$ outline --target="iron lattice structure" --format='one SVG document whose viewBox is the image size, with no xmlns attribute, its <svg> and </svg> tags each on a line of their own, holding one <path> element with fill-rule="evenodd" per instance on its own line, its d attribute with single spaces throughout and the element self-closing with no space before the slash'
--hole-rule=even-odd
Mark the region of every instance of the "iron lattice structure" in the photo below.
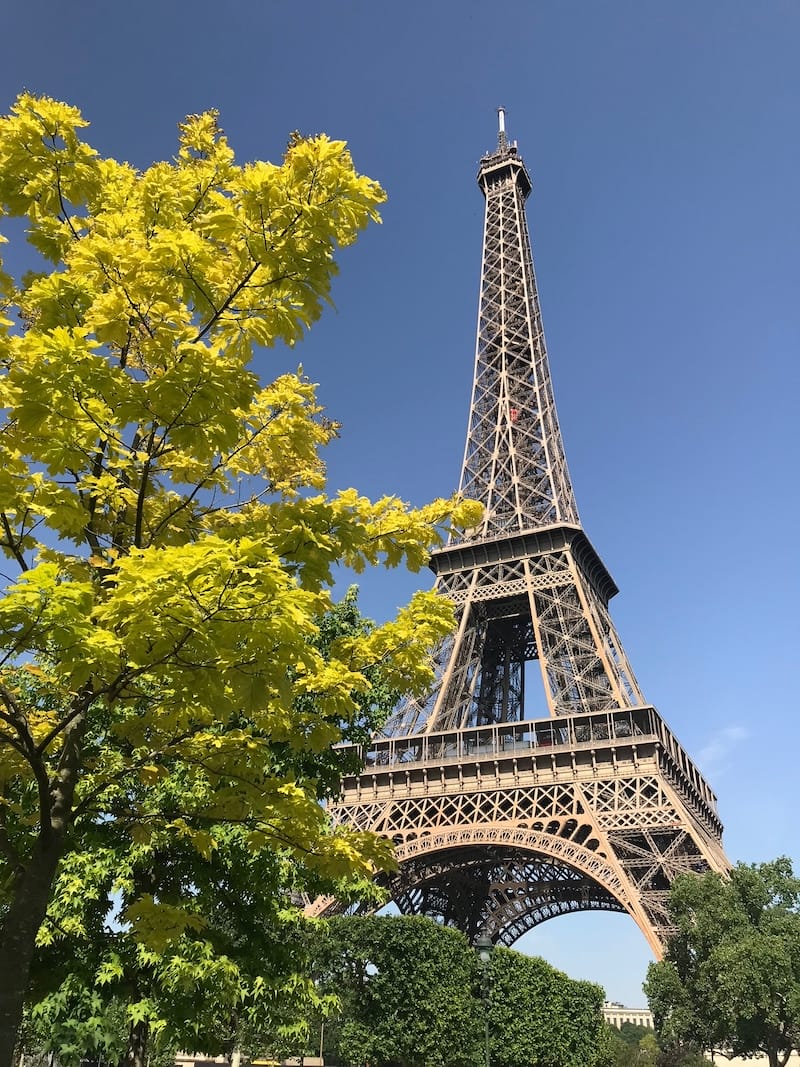
<svg viewBox="0 0 800 1067">
<path fill-rule="evenodd" d="M 432 555 L 437 589 L 457 604 L 458 631 L 437 653 L 436 683 L 425 701 L 409 700 L 399 707 L 382 735 L 363 751 L 363 773 L 346 779 L 333 820 L 386 835 L 395 842 L 400 871 L 388 881 L 392 897 L 403 913 L 427 913 L 474 936 L 485 930 L 497 942 L 509 944 L 538 923 L 568 911 L 600 909 L 628 912 L 636 921 L 658 957 L 668 930 L 666 899 L 671 881 L 681 872 L 727 869 L 715 796 L 658 713 L 644 699 L 608 613 L 608 602 L 618 589 L 580 526 L 556 412 L 524 207 L 532 182 L 515 146 L 506 140 L 502 110 L 497 151 L 482 158 L 477 180 L 485 198 L 483 261 L 473 392 L 460 490 L 486 506 L 482 525 Z M 310 908 L 316 915 L 337 909 L 333 899 L 320 899 Z"/>
</svg>

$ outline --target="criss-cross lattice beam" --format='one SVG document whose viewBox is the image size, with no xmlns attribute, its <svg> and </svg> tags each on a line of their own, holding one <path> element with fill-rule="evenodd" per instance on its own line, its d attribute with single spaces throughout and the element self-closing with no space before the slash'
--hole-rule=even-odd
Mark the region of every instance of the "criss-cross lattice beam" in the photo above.
<svg viewBox="0 0 800 1067">
<path fill-rule="evenodd" d="M 472 402 L 460 487 L 465 496 L 480 500 L 487 507 L 483 523 L 473 534 L 484 538 L 559 522 L 578 523 L 578 515 L 559 430 L 524 207 L 531 185 L 524 165 L 512 147 L 482 161 L 478 180 L 486 198 L 481 289 Z"/>
</svg>

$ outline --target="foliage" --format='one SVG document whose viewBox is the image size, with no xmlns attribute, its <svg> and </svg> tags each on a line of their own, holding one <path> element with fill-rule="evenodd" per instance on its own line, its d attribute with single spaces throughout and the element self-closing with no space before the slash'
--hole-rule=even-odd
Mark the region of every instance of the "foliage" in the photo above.
<svg viewBox="0 0 800 1067">
<path fill-rule="evenodd" d="M 57 1049 L 60 1063 L 78 1062 L 87 1057 L 108 1062 L 120 1062 L 126 1050 L 129 1024 L 122 1004 L 114 1002 L 109 1004 L 98 990 L 85 987 L 75 975 L 70 974 L 47 999 L 39 1003 L 31 1010 L 25 1057 L 27 1062 L 29 1049 L 36 1049 L 49 1053 Z"/>
<path fill-rule="evenodd" d="M 645 1028 L 640 1026 L 630 1027 L 626 1025 L 624 1030 L 605 1022 L 602 1034 L 598 1042 L 601 1051 L 598 1057 L 598 1067 L 632 1067 L 638 1063 L 640 1051 L 639 1046 L 640 1037 L 644 1037 L 646 1032 Z"/>
<path fill-rule="evenodd" d="M 404 1065 L 481 1064 L 481 1029 L 477 1027 L 473 989 L 476 979 L 474 956 L 462 934 L 421 917 L 369 917 L 335 917 L 321 928 L 316 970 L 322 989 L 340 997 L 340 1011 L 325 1025 L 325 1045 L 346 1064 L 399 1064 Z"/>
<path fill-rule="evenodd" d="M 742 1056 L 764 1053 L 772 1067 L 780 1067 L 800 1041 L 800 881 L 794 876 L 789 859 L 781 858 L 769 864 L 736 866 L 727 878 L 711 873 L 677 879 L 670 894 L 670 912 L 676 930 L 670 938 L 664 960 L 650 966 L 645 987 L 662 1043 L 696 1042 L 701 1048 Z"/>
<path fill-rule="evenodd" d="M 656 1067 L 658 1061 L 659 1049 L 656 1037 L 653 1033 L 648 1033 L 639 1040 L 639 1056 L 637 1063 L 644 1067 Z"/>
<path fill-rule="evenodd" d="M 617 1030 L 604 1020 L 598 1033 L 591 1067 L 617 1067 L 617 1053 L 619 1045 L 619 1036 Z"/>
<path fill-rule="evenodd" d="M 49 944 L 40 946 L 34 966 L 31 996 L 35 1011 L 52 1021 L 43 1043 L 67 1067 L 95 1048 L 102 1050 L 106 1059 L 117 1060 L 116 1046 L 131 1024 L 144 1023 L 149 1039 L 165 1036 L 183 1046 L 217 1054 L 231 1051 L 241 1022 L 253 1019 L 275 1034 L 305 1033 L 301 1018 L 319 1000 L 312 982 L 303 976 L 307 936 L 303 919 L 284 897 L 294 875 L 283 857 L 248 851 L 241 828 L 221 825 L 214 829 L 218 847 L 205 859 L 186 841 L 180 846 L 166 839 L 133 847 L 129 856 L 108 846 L 67 853 L 43 933 Z M 161 913 L 154 922 L 143 908 L 141 921 L 125 927 L 107 923 L 109 887 L 124 900 L 136 895 L 144 884 L 164 908 L 181 906 L 181 924 L 188 904 L 198 924 L 174 936 Z M 94 1019 L 122 1012 L 123 1025 L 92 1037 L 83 1048 L 62 1040 L 61 1028 L 81 1016 L 86 998 L 91 999 Z M 81 901 L 68 899 L 71 889 L 81 886 Z"/>
<path fill-rule="evenodd" d="M 652 1030 L 647 1027 L 640 1024 L 628 1022 L 623 1022 L 616 1031 L 623 1043 L 638 1047 L 642 1039 L 646 1037 L 652 1036 Z"/>
<path fill-rule="evenodd" d="M 79 1060 L 88 1050 L 111 1062 L 120 1059 L 116 1048 L 131 1022 L 145 1021 L 150 1039 L 164 1039 L 212 1054 L 229 1053 L 243 1034 L 254 1028 L 270 1034 L 273 1042 L 291 1044 L 306 1037 L 305 1017 L 311 1004 L 320 1004 L 313 982 L 301 976 L 308 957 L 308 931 L 293 907 L 287 906 L 286 893 L 327 889 L 274 851 L 248 849 L 245 829 L 224 822 L 208 828 L 214 847 L 201 854 L 193 841 L 153 831 L 130 847 L 125 823 L 112 819 L 86 826 L 62 862 L 47 918 L 40 932 L 31 997 L 35 1012 L 51 1021 L 38 1046 L 56 1053 L 63 1067 Z M 365 627 L 352 589 L 321 624 L 321 643 Z M 85 1034 L 83 1049 L 63 1030 L 81 1017 L 86 999 L 96 1005 L 92 1018 L 122 1015 L 124 1025 Z M 171 803 L 170 790 L 187 776 L 174 766 L 166 779 L 140 787 L 145 810 L 162 811 Z M 373 693 L 366 719 L 353 728 L 358 732 L 374 724 L 374 710 L 388 712 L 394 702 L 394 693 Z M 175 938 L 164 911 L 173 908 L 182 924 L 190 911 L 193 922 Z M 157 923 L 151 923 L 149 911 L 136 904 L 143 892 L 160 903 Z M 331 782 L 336 771 L 335 752 L 329 752 L 324 767 Z M 117 916 L 135 917 L 130 925 L 109 921 L 109 901 Z M 373 887 L 357 886 L 362 900 Z M 336 891 L 345 896 L 348 887 L 339 880 Z M 200 793 L 197 804 L 206 805 L 208 797 Z M 190 799 L 183 795 L 184 811 Z"/>
<path fill-rule="evenodd" d="M 681 1067 L 704 1067 L 708 1062 L 692 1044 L 674 1044 L 662 1048 L 652 1030 L 641 1025 L 630 1023 L 623 1023 L 619 1028 L 606 1024 L 605 1033 L 601 1041 L 602 1052 L 597 1061 L 597 1067 Z"/>
<path fill-rule="evenodd" d="M 604 991 L 596 984 L 571 979 L 542 960 L 503 949 L 495 949 L 491 962 L 491 995 L 489 1015 L 491 1042 L 491 1062 L 497 1067 L 517 1067 L 526 1063 L 540 1067 L 585 1067 L 596 1062 L 602 1049 L 603 1021 L 601 1011 Z"/>
<path fill-rule="evenodd" d="M 321 926 L 316 975 L 323 989 L 339 997 L 339 1006 L 324 1023 L 325 1054 L 332 1054 L 337 1062 L 405 1067 L 420 1065 L 481 1065 L 484 1061 L 484 1020 L 488 1012 L 483 991 L 488 991 L 490 1058 L 494 1067 L 579 1067 L 600 1063 L 602 989 L 589 983 L 572 981 L 545 963 L 499 947 L 492 955 L 488 986 L 484 986 L 481 965 L 463 934 L 420 917 L 348 917 L 336 918 Z"/>
<path fill-rule="evenodd" d="M 74 107 L 24 94 L 0 125 L 0 214 L 27 219 L 29 241 L 49 267 L 18 282 L 0 271 L 0 348 L 3 460 L 0 470 L 0 547 L 17 576 L 10 577 L 0 604 L 3 655 L 0 682 L 0 919 L 0 1066 L 9 1062 L 35 939 L 58 940 L 57 913 L 67 895 L 89 894 L 99 924 L 115 856 L 131 854 L 116 878 L 137 952 L 170 956 L 173 945 L 207 927 L 207 916 L 184 899 L 187 866 L 173 871 L 169 857 L 191 850 L 208 863 L 233 844 L 218 827 L 236 827 L 236 849 L 275 864 L 270 888 L 281 885 L 287 866 L 330 878 L 363 877 L 390 861 L 387 847 L 366 834 L 331 829 L 318 799 L 333 789 L 341 767 L 329 746 L 373 714 L 372 691 L 421 690 L 432 676 L 428 648 L 453 625 L 450 608 L 431 594 L 419 594 L 391 623 L 355 628 L 327 643 L 320 636 L 334 603 L 331 591 L 336 564 L 420 567 L 453 523 L 473 524 L 476 506 L 447 500 L 413 510 L 391 496 L 372 503 L 351 489 L 328 496 L 320 451 L 337 433 L 300 370 L 262 386 L 249 365 L 254 346 L 297 342 L 329 297 L 335 252 L 376 216 L 383 191 L 354 170 L 344 142 L 293 137 L 282 163 L 237 164 L 212 112 L 182 123 L 177 157 L 143 171 L 101 156 L 80 138 L 86 123 Z M 61 860 L 66 857 L 49 926 L 42 927 Z M 142 873 L 157 861 L 164 867 L 151 887 Z M 100 876 L 92 881 L 91 857 L 99 858 Z"/>
<path fill-rule="evenodd" d="M 657 1067 L 706 1067 L 709 1061 L 693 1042 L 676 1042 L 661 1048 L 657 1060 Z"/>
</svg>

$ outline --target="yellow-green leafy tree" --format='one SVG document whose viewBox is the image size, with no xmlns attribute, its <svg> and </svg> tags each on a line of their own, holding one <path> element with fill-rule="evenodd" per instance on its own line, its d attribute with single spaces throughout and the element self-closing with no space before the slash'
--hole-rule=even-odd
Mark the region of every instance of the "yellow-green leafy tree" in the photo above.
<svg viewBox="0 0 800 1067">
<path fill-rule="evenodd" d="M 332 882 L 284 849 L 251 849 L 249 828 L 231 816 L 214 823 L 207 812 L 219 809 L 222 794 L 241 786 L 241 777 L 217 772 L 212 779 L 175 754 L 162 752 L 157 779 L 142 781 L 135 771 L 120 776 L 113 787 L 104 789 L 101 808 L 82 806 L 68 853 L 62 858 L 45 922 L 40 929 L 27 1000 L 29 1024 L 22 1038 L 25 1055 L 55 1054 L 62 1067 L 75 1067 L 85 1058 L 135 1067 L 178 1048 L 228 1055 L 252 1032 L 270 1036 L 270 1051 L 291 1050 L 307 1039 L 312 1010 L 325 1008 L 307 965 L 315 921 L 304 920 L 286 900 L 297 894 L 335 893 L 346 899 L 373 899 L 374 886 L 339 878 Z M 272 768 L 309 782 L 322 800 L 338 792 L 342 770 L 354 768 L 353 749 L 336 746 L 323 752 L 292 750 L 286 742 L 271 741 Z M 359 694 L 356 714 L 339 724 L 348 740 L 364 742 L 396 703 L 397 693 L 381 684 L 385 671 L 379 663 L 364 670 L 371 687 Z M 341 636 L 364 633 L 372 625 L 361 617 L 353 589 L 321 621 L 315 644 L 326 655 Z M 34 676 L 21 675 L 29 702 L 47 699 Z M 189 837 L 174 834 L 177 818 L 196 831 Z M 130 922 L 113 921 L 124 913 Z"/>
<path fill-rule="evenodd" d="M 328 299 L 336 249 L 353 241 L 384 199 L 379 185 L 355 172 L 344 142 L 293 137 L 281 163 L 237 164 L 212 112 L 183 122 L 176 158 L 143 171 L 101 156 L 81 138 L 86 123 L 76 108 L 23 94 L 0 124 L 0 212 L 27 221 L 27 236 L 47 268 L 20 281 L 0 272 L 1 427 L 0 534 L 6 584 L 0 603 L 3 660 L 0 678 L 0 1067 L 10 1064 L 35 942 L 46 916 L 59 866 L 85 820 L 125 819 L 133 844 L 170 833 L 208 856 L 216 846 L 210 827 L 227 823 L 246 828 L 250 850 L 278 850 L 325 875 L 363 877 L 389 859 L 385 848 L 367 835 L 329 829 L 312 771 L 315 753 L 330 772 L 325 754 L 357 712 L 370 669 L 380 665 L 382 686 L 404 690 L 424 688 L 430 677 L 428 649 L 452 624 L 449 607 L 429 594 L 419 594 L 391 623 L 342 636 L 324 654 L 315 638 L 332 602 L 332 570 L 339 563 L 421 566 L 451 525 L 475 522 L 475 506 L 451 500 L 412 509 L 390 496 L 371 503 L 352 489 L 329 496 L 320 451 L 337 432 L 317 402 L 315 388 L 297 371 L 263 385 L 249 366 L 254 347 L 296 342 Z M 197 923 L 192 913 L 145 892 L 130 901 L 122 920 L 163 946 Z M 175 765 L 187 776 L 186 795 L 206 792 L 202 811 L 181 814 L 179 798 L 160 812 L 141 785 L 160 783 Z"/>
</svg>

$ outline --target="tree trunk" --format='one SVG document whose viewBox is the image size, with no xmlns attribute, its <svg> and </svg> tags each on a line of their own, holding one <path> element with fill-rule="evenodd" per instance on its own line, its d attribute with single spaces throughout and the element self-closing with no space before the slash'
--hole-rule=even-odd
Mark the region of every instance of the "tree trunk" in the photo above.
<svg viewBox="0 0 800 1067">
<path fill-rule="evenodd" d="M 11 904 L 0 931 L 0 1067 L 12 1067 L 38 931 L 45 918 L 59 863 L 66 847 L 75 790 L 79 775 L 83 738 L 86 727 L 86 712 L 92 695 L 88 686 L 77 696 L 72 717 L 63 733 L 63 743 L 55 775 L 48 781 L 40 752 L 31 764 L 39 784 L 40 798 L 40 831 L 29 861 L 15 884 Z"/>
<path fill-rule="evenodd" d="M 131 1025 L 128 1046 L 122 1062 L 122 1067 L 145 1067 L 149 1034 L 149 1025 L 144 1019 Z"/>
<path fill-rule="evenodd" d="M 58 865 L 65 846 L 64 834 L 39 835 L 30 861 L 15 888 L 15 893 L 0 934 L 0 1067 L 11 1067 L 25 999 L 37 933 L 45 917 Z"/>
</svg>

